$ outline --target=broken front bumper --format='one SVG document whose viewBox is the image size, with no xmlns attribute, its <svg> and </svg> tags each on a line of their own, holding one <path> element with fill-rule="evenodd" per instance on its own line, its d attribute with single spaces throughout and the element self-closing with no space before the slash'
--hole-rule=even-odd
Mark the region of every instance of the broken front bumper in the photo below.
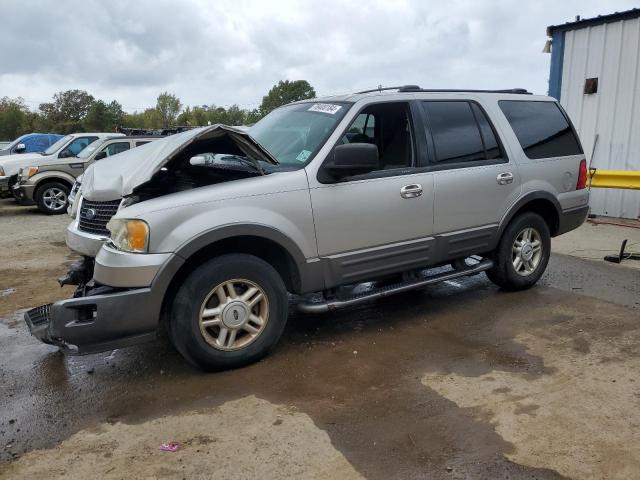
<svg viewBox="0 0 640 480">
<path fill-rule="evenodd" d="M 34 203 L 34 197 L 33 199 L 35 185 L 23 185 L 16 183 L 11 187 L 12 193 L 15 199 L 20 203 L 24 205 L 29 205 Z"/>
<path fill-rule="evenodd" d="M 10 177 L 8 176 L 0 176 L 0 198 L 4 198 L 12 196 L 11 195 L 11 189 L 9 185 L 10 181 L 9 183 Z"/>
<path fill-rule="evenodd" d="M 152 340 L 156 338 L 165 293 L 171 280 L 184 261 L 173 254 L 166 263 L 161 266 L 149 286 L 134 288 L 116 288 L 112 286 L 99 286 L 89 289 L 81 296 L 34 308 L 25 313 L 25 320 L 32 335 L 45 343 L 59 346 L 65 353 L 79 355 L 106 351 Z M 96 261 L 96 271 L 101 266 Z"/>
<path fill-rule="evenodd" d="M 154 316 L 154 309 L 148 307 L 150 292 L 149 288 L 129 291 L 110 293 L 70 299 L 34 308 L 25 313 L 25 320 L 32 335 L 45 343 L 59 346 L 66 354 L 86 354 L 114 349 L 154 339 L 158 321 L 158 311 Z"/>
</svg>

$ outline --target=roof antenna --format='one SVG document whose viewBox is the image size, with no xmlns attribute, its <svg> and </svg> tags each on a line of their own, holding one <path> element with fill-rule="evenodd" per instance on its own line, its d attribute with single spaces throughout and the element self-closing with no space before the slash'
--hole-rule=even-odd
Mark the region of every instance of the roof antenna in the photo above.
<svg viewBox="0 0 640 480">
<path fill-rule="evenodd" d="M 576 15 L 575 20 L 577 22 L 581 20 L 581 19 L 580 15 Z"/>
<path fill-rule="evenodd" d="M 378 86 L 378 91 L 381 92 L 382 90 L 382 86 L 380 83 Z"/>
</svg>

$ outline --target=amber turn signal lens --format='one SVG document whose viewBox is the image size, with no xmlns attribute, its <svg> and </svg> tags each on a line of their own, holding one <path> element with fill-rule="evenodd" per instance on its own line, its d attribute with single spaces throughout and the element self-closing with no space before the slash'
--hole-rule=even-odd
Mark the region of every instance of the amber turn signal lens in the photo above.
<svg viewBox="0 0 640 480">
<path fill-rule="evenodd" d="M 144 251 L 147 245 L 146 244 L 148 236 L 148 228 L 147 224 L 143 221 L 137 220 L 130 220 L 127 222 L 128 242 L 131 250 L 138 251 Z"/>
</svg>

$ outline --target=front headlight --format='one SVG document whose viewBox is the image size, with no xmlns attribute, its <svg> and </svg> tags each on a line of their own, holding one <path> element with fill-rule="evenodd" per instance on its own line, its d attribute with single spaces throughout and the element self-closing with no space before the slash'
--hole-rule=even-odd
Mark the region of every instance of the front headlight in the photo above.
<svg viewBox="0 0 640 480">
<path fill-rule="evenodd" d="M 108 222 L 107 227 L 111 233 L 111 240 L 115 247 L 124 251 L 138 253 L 144 253 L 148 251 L 149 229 L 148 225 L 145 221 L 137 219 L 112 219 Z"/>
<path fill-rule="evenodd" d="M 21 180 L 27 180 L 33 176 L 38 173 L 38 167 L 28 166 L 30 167 L 27 167 L 21 168 L 19 173 Z"/>
</svg>

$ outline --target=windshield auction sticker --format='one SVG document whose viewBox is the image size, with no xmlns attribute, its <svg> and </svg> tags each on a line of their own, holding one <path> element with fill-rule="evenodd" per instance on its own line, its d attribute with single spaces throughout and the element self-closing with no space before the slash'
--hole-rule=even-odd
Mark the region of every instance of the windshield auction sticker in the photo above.
<svg viewBox="0 0 640 480">
<path fill-rule="evenodd" d="M 309 108 L 308 111 L 318 112 L 330 114 L 332 115 L 338 112 L 342 107 L 340 105 L 320 103 L 316 103 Z"/>
<path fill-rule="evenodd" d="M 303 162 L 307 160 L 311 154 L 312 152 L 308 150 L 302 150 L 298 155 L 296 158 L 297 161 Z"/>
</svg>

